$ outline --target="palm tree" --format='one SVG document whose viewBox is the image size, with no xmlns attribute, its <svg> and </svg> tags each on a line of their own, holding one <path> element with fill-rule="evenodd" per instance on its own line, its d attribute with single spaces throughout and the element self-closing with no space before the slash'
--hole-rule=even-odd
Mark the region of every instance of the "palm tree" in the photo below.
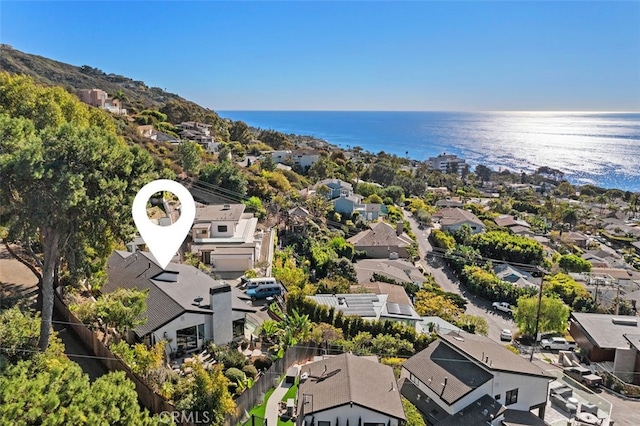
<svg viewBox="0 0 640 426">
<path fill-rule="evenodd" d="M 117 113 L 121 114 L 123 109 L 122 107 L 124 102 L 129 100 L 127 96 L 123 91 L 122 89 L 118 89 L 116 93 L 110 97 L 114 100 L 118 100 L 120 106 Z"/>
<path fill-rule="evenodd" d="M 632 194 L 629 200 L 629 206 L 630 210 L 633 212 L 633 218 L 637 217 L 636 216 L 637 210 L 637 206 L 639 199 L 640 195 L 639 193 L 636 193 Z"/>
<path fill-rule="evenodd" d="M 606 195 L 604 194 L 599 194 L 596 198 L 596 202 L 600 204 L 600 216 L 602 216 L 604 207 L 608 200 Z"/>
<path fill-rule="evenodd" d="M 578 213 L 576 209 L 572 207 L 567 207 L 562 213 L 562 219 L 564 223 L 568 223 L 570 227 L 570 230 L 573 230 L 573 227 L 577 224 L 578 218 Z"/>
</svg>

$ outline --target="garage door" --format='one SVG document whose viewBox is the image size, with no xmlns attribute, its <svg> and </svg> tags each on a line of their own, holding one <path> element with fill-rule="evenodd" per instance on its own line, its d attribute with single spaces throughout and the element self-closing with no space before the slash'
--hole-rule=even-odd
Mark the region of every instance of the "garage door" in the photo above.
<svg viewBox="0 0 640 426">
<path fill-rule="evenodd" d="M 225 272 L 243 272 L 247 270 L 252 268 L 252 263 L 250 258 L 230 258 L 220 257 L 218 258 L 213 258 L 212 262 L 216 271 Z"/>
</svg>

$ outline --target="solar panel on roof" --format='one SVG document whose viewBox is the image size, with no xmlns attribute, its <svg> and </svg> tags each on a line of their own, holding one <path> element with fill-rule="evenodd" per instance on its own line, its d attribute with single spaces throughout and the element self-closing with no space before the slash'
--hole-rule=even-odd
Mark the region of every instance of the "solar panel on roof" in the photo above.
<svg viewBox="0 0 640 426">
<path fill-rule="evenodd" d="M 386 306 L 387 306 L 387 310 L 389 314 L 399 315 L 401 314 L 401 310 L 400 306 L 396 303 L 387 303 Z"/>
<path fill-rule="evenodd" d="M 400 314 L 403 315 L 408 316 L 412 316 L 412 312 L 410 306 L 406 305 L 401 305 L 399 306 L 400 310 Z"/>
<path fill-rule="evenodd" d="M 369 309 L 365 308 L 357 308 L 355 309 L 349 309 L 345 311 L 345 314 L 350 315 L 356 315 L 366 317 L 376 316 L 376 313 L 374 309 L 370 308 Z"/>
<path fill-rule="evenodd" d="M 349 300 L 353 299 L 354 300 L 373 300 L 377 299 L 377 295 L 373 294 L 349 294 L 351 295 L 347 295 Z"/>
</svg>

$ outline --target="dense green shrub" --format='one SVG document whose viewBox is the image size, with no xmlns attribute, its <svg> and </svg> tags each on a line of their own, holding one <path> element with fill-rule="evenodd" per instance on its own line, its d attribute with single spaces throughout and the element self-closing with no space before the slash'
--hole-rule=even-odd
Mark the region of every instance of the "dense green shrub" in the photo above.
<svg viewBox="0 0 640 426">
<path fill-rule="evenodd" d="M 534 240 L 524 236 L 516 235 L 500 231 L 492 231 L 485 233 L 472 235 L 469 241 L 469 245 L 479 250 L 483 257 L 491 259 L 498 259 L 510 262 L 526 264 L 542 264 L 544 257 L 543 248 L 541 244 Z"/>
<path fill-rule="evenodd" d="M 231 381 L 235 383 L 243 383 L 246 379 L 245 373 L 242 371 L 236 368 L 230 368 L 224 372 L 225 376 L 226 377 Z"/>
<path fill-rule="evenodd" d="M 456 244 L 454 237 L 450 235 L 445 232 L 438 229 L 433 229 L 430 234 L 429 238 L 431 242 L 435 247 L 447 250 L 454 248 Z"/>
<path fill-rule="evenodd" d="M 242 370 L 246 375 L 247 377 L 254 378 L 258 375 L 258 371 L 256 367 L 254 365 L 248 364 L 243 367 Z"/>
<path fill-rule="evenodd" d="M 253 361 L 253 363 L 254 367 L 259 371 L 265 371 L 271 367 L 272 363 L 273 363 L 271 359 L 265 356 L 261 356 L 257 358 Z"/>
</svg>

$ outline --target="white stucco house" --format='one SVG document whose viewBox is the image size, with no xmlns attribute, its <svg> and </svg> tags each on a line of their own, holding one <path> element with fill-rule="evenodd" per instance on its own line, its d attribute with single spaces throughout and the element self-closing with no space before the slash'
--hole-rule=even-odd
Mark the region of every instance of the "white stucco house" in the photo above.
<svg viewBox="0 0 640 426">
<path fill-rule="evenodd" d="M 408 399 L 423 413 L 430 424 L 439 425 L 466 425 L 485 424 L 500 425 L 509 412 L 517 412 L 517 415 L 531 417 L 532 422 L 539 422 L 543 419 L 548 396 L 548 385 L 554 378 L 539 367 L 484 336 L 459 332 L 461 333 L 440 334 L 438 339 L 430 344 L 426 348 L 403 363 L 400 377 L 405 379 L 402 383 L 402 394 Z M 477 418 L 471 417 L 473 410 L 478 410 Z M 531 410 L 538 410 L 538 419 Z"/>
<path fill-rule="evenodd" d="M 120 251 L 115 251 L 108 260 L 108 281 L 100 290 L 104 295 L 121 288 L 148 290 L 146 316 L 146 322 L 136 327 L 129 336 L 129 341 L 141 341 L 150 345 L 164 339 L 169 341 L 167 352 L 178 354 L 198 350 L 208 341 L 224 344 L 244 335 L 245 314 L 257 310 L 241 300 L 239 291 L 226 283 L 215 280 L 205 273 L 192 266 L 175 263 L 170 263 L 165 270 L 159 266 L 151 253 L 138 251 L 134 253 Z"/>
<path fill-rule="evenodd" d="M 196 214 L 191 233 L 190 251 L 200 257 L 202 262 L 213 267 L 219 272 L 242 272 L 252 268 L 255 262 L 259 259 L 261 247 L 261 237 L 255 235 L 258 219 L 254 217 L 252 213 L 245 213 L 245 204 L 229 204 L 205 205 L 196 203 Z"/>
<path fill-rule="evenodd" d="M 297 410 L 298 415 L 296 425 L 335 426 L 401 426 L 406 420 L 398 388 L 392 368 L 379 363 L 375 357 L 361 357 L 351 354 L 342 354 L 305 365 L 301 370 L 301 378 L 307 376 L 299 385 L 298 391 Z"/>
<path fill-rule="evenodd" d="M 310 149 L 297 149 L 293 150 L 283 150 L 265 151 L 260 154 L 265 155 L 270 155 L 276 163 L 298 166 L 303 170 L 308 168 L 321 158 L 321 154 L 319 151 Z"/>
<path fill-rule="evenodd" d="M 386 208 L 383 208 L 384 204 L 370 203 L 363 203 L 361 195 L 354 194 L 347 196 L 341 195 L 337 198 L 333 199 L 334 210 L 339 213 L 346 215 L 349 217 L 358 211 L 360 220 L 375 221 L 382 215 L 386 212 Z"/>
</svg>

